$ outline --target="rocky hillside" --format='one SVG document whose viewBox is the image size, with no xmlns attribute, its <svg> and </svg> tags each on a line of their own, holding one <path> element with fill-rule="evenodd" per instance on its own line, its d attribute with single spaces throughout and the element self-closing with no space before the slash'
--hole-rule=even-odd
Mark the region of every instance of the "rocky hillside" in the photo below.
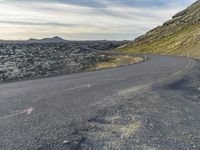
<svg viewBox="0 0 200 150">
<path fill-rule="evenodd" d="M 132 42 L 126 45 L 122 48 L 120 48 L 120 51 L 130 52 L 143 53 L 154 53 L 172 55 L 181 55 L 193 57 L 199 57 L 200 59 L 200 0 L 199 0 L 184 10 L 172 17 L 172 19 L 166 22 L 161 26 L 159 26 L 143 35 L 144 36 L 139 37 Z"/>
</svg>

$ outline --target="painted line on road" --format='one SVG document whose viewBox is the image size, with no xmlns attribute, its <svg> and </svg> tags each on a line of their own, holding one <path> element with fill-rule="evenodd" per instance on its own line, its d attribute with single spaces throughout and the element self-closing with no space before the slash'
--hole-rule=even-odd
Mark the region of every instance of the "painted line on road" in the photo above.
<svg viewBox="0 0 200 150">
<path fill-rule="evenodd" d="M 191 66 L 189 65 L 188 65 L 184 68 L 187 69 Z"/>
<path fill-rule="evenodd" d="M 179 75 L 183 72 L 181 71 L 177 71 L 179 72 L 174 72 L 176 73 L 172 74 L 172 77 L 175 76 Z"/>
<path fill-rule="evenodd" d="M 34 109 L 32 108 L 28 108 L 30 109 L 27 109 L 20 111 L 17 113 L 11 114 L 6 116 L 0 117 L 0 120 L 9 118 L 17 116 L 22 114 L 26 114 L 30 115 Z"/>
<path fill-rule="evenodd" d="M 82 85 L 74 87 L 67 89 L 65 90 L 68 91 L 84 88 L 89 88 L 93 85 L 89 84 L 85 84 L 87 85 Z"/>
<path fill-rule="evenodd" d="M 186 67 L 184 68 L 187 69 L 190 67 L 190 66 L 192 62 L 189 60 L 186 62 L 188 63 Z"/>
<path fill-rule="evenodd" d="M 145 85 L 141 85 L 133 87 L 119 91 L 118 94 L 119 95 L 121 96 L 129 94 L 134 93 L 140 92 L 142 90 L 143 91 L 147 88 L 151 86 L 153 84 L 147 84 Z"/>
</svg>

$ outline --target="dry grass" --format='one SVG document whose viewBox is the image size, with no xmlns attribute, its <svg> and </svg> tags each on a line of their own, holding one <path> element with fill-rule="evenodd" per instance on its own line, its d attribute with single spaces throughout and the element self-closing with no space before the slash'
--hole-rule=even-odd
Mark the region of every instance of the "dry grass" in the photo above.
<svg viewBox="0 0 200 150">
<path fill-rule="evenodd" d="M 156 38 L 152 40 L 147 37 L 146 38 L 147 42 L 141 41 L 143 42 L 134 42 L 119 49 L 114 50 L 118 52 L 135 53 L 154 54 L 172 55 L 187 56 L 189 55 L 192 58 L 200 58 L 200 35 L 199 37 L 200 31 L 199 24 L 195 24 L 188 27 L 186 27 L 172 34 L 165 36 L 160 37 L 162 38 L 156 39 Z M 159 33 L 154 33 L 157 34 L 159 38 Z"/>
<path fill-rule="evenodd" d="M 125 65 L 137 63 L 143 61 L 143 58 L 142 57 L 138 57 L 125 55 L 115 55 L 117 56 L 112 56 L 111 55 L 112 59 L 111 61 L 98 63 L 97 64 L 94 69 L 93 67 L 92 70 L 99 69 L 104 69 L 117 67 L 121 66 L 125 66 Z"/>
<path fill-rule="evenodd" d="M 95 122 L 91 122 L 90 125 L 93 130 L 94 131 L 90 132 L 90 137 L 92 140 L 99 141 L 106 141 L 105 145 L 103 149 L 111 149 L 111 147 L 114 149 L 120 149 L 120 147 L 124 142 L 125 140 L 130 138 L 131 137 L 136 137 L 137 135 L 140 131 L 142 127 L 142 123 L 138 120 L 132 116 L 131 118 L 129 115 L 129 122 L 125 124 L 120 124 L 122 123 L 124 119 L 121 115 L 117 116 L 119 115 L 115 116 L 106 117 L 104 123 Z"/>
</svg>

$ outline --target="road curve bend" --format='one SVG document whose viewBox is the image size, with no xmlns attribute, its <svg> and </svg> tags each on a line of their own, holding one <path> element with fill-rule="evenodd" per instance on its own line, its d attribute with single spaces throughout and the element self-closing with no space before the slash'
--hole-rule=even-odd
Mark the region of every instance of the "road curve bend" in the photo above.
<svg viewBox="0 0 200 150">
<path fill-rule="evenodd" d="M 199 61 L 197 61 L 181 57 L 150 55 L 149 60 L 135 65 L 84 73 L 73 74 L 47 78 L 0 84 L 0 150 L 21 150 L 30 149 L 47 150 L 86 149 L 159 149 L 163 150 L 174 149 L 200 149 L 200 89 Z"/>
</svg>

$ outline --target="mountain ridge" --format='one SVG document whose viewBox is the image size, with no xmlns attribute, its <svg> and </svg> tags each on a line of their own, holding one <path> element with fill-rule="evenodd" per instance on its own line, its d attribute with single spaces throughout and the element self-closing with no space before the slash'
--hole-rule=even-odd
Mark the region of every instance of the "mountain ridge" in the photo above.
<svg viewBox="0 0 200 150">
<path fill-rule="evenodd" d="M 31 38 L 28 40 L 27 41 L 27 42 L 32 43 L 60 43 L 65 42 L 67 41 L 61 38 L 62 37 L 54 36 L 56 37 L 49 38 L 37 39 Z"/>
<path fill-rule="evenodd" d="M 68 41 L 60 37 L 56 36 L 55 37 L 49 38 L 45 38 L 39 39 L 31 38 L 27 40 L 0 40 L 0 43 L 64 43 Z"/>
</svg>

